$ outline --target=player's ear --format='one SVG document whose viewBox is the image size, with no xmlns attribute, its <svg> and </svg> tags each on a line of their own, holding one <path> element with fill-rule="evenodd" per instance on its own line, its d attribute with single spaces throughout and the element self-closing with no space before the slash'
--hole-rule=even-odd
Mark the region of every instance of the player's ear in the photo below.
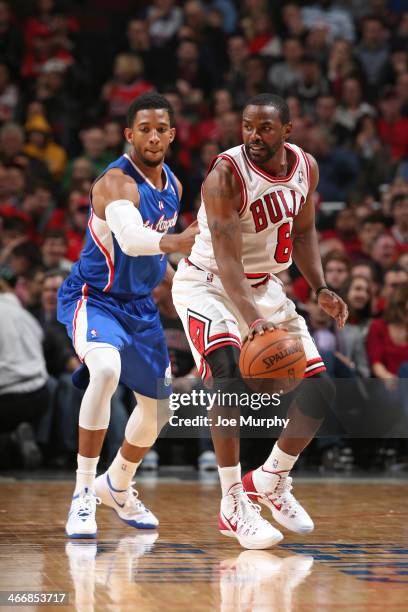
<svg viewBox="0 0 408 612">
<path fill-rule="evenodd" d="M 170 143 L 174 141 L 176 134 L 176 129 L 174 128 L 170 128 L 170 139 L 169 141 Z"/>
<path fill-rule="evenodd" d="M 133 144 L 132 143 L 133 130 L 130 128 L 125 128 L 124 131 L 124 136 L 126 140 L 129 144 Z"/>
<path fill-rule="evenodd" d="M 292 122 L 290 122 L 284 125 L 284 135 L 285 139 L 288 138 L 292 130 Z"/>
</svg>

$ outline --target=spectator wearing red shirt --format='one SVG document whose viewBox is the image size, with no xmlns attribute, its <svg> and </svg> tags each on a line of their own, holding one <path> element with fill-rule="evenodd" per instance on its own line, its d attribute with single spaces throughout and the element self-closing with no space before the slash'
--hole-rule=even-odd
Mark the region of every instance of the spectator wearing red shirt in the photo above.
<svg viewBox="0 0 408 612">
<path fill-rule="evenodd" d="M 233 111 L 234 103 L 231 93 L 226 89 L 219 89 L 214 92 L 212 114 L 211 118 L 199 123 L 197 127 L 197 135 L 198 145 L 200 146 L 209 141 L 216 142 L 221 140 L 223 135 L 223 126 L 222 124 L 225 114 Z"/>
<path fill-rule="evenodd" d="M 251 54 L 259 54 L 274 57 L 279 57 L 281 54 L 281 42 L 278 36 L 276 36 L 270 16 L 266 12 L 262 12 L 253 19 L 253 36 L 249 42 L 249 50 Z"/>
<path fill-rule="evenodd" d="M 381 141 L 385 144 L 389 146 L 391 154 L 392 160 L 399 160 L 408 156 L 408 117 L 401 116 L 401 102 L 394 89 L 389 89 L 380 101 L 381 116 L 378 122 L 378 131 Z"/>
<path fill-rule="evenodd" d="M 153 89 L 153 86 L 143 78 L 144 72 L 144 66 L 141 58 L 132 54 L 118 54 L 115 59 L 114 65 L 113 80 L 104 86 L 103 96 L 107 103 L 108 109 L 108 115 L 110 119 L 116 119 L 124 121 L 128 107 L 133 100 L 143 94 Z"/>
<path fill-rule="evenodd" d="M 398 257 L 398 247 L 393 237 L 388 233 L 382 233 L 373 242 L 371 250 L 371 258 L 377 266 L 379 272 L 384 272 L 392 266 Z"/>
<path fill-rule="evenodd" d="M 354 254 L 356 258 L 367 259 L 371 259 L 371 253 L 374 242 L 378 237 L 386 231 L 386 219 L 383 217 L 376 214 L 372 214 L 362 219 L 362 220 L 358 229 L 358 239 L 361 246 L 360 253 Z"/>
<path fill-rule="evenodd" d="M 67 245 L 66 258 L 72 262 L 76 262 L 79 258 L 84 242 L 85 234 L 88 221 L 89 206 L 86 198 L 83 198 L 82 202 L 75 210 L 70 224 L 66 230 Z"/>
<path fill-rule="evenodd" d="M 391 389 L 395 387 L 399 369 L 408 359 L 408 282 L 402 286 L 396 288 L 391 297 L 385 311 L 383 318 L 374 320 L 370 326 L 367 338 L 367 352 L 370 364 L 374 375 L 384 381 L 385 385 Z"/>
<path fill-rule="evenodd" d="M 25 43 L 27 49 L 33 49 L 35 39 L 40 36 L 50 36 L 52 32 L 51 27 L 51 18 L 54 8 L 54 0 L 37 0 L 36 5 L 37 14 L 29 18 L 24 25 Z"/>
<path fill-rule="evenodd" d="M 88 222 L 89 210 L 89 204 L 88 197 L 77 190 L 72 190 L 68 197 L 68 204 L 66 210 L 59 209 L 55 210 L 47 226 L 47 230 L 63 230 L 67 244 L 65 257 L 72 262 L 78 261 L 83 244 Z"/>
<path fill-rule="evenodd" d="M 380 316 L 384 311 L 386 305 L 390 300 L 396 288 L 408 283 L 408 272 L 407 272 L 397 264 L 395 264 L 384 273 L 382 282 L 383 284 L 381 294 L 377 296 L 373 301 L 373 313 Z"/>
<path fill-rule="evenodd" d="M 341 293 L 348 282 L 350 277 L 350 262 L 348 256 L 343 252 L 336 250 L 332 250 L 322 259 L 324 275 L 327 284 L 330 288 L 338 293 Z M 310 292 L 310 287 L 303 276 L 299 276 L 293 283 L 293 290 L 296 299 L 305 304 L 309 300 Z"/>
<path fill-rule="evenodd" d="M 42 72 L 46 64 L 51 60 L 57 60 L 67 67 L 73 63 L 74 58 L 70 51 L 66 40 L 61 39 L 59 36 L 43 33 L 35 37 L 33 43 L 33 47 L 27 50 L 22 62 L 21 69 L 21 76 L 24 78 L 37 78 Z"/>
<path fill-rule="evenodd" d="M 346 253 L 352 258 L 358 255 L 361 251 L 361 243 L 357 235 L 359 223 L 356 213 L 353 209 L 346 208 L 339 211 L 336 216 L 334 230 L 328 230 L 322 231 L 321 236 L 323 240 L 334 237 L 339 239 L 343 243 Z"/>
<path fill-rule="evenodd" d="M 36 5 L 36 10 L 37 14 L 29 18 L 26 22 L 24 26 L 25 43 L 27 48 L 31 49 L 34 43 L 34 39 L 38 36 L 48 36 L 54 33 L 60 34 L 62 30 L 66 30 L 72 33 L 77 31 L 79 27 L 78 22 L 74 16 L 66 17 L 60 14 L 54 14 L 54 0 L 37 0 Z"/>
</svg>

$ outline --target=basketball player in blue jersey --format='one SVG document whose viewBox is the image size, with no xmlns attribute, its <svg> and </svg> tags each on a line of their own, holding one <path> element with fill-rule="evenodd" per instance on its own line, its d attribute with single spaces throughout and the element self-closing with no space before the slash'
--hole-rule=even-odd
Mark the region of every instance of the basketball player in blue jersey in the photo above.
<svg viewBox="0 0 408 612">
<path fill-rule="evenodd" d="M 177 252 L 189 254 L 198 230 L 195 223 L 180 234 L 166 233 L 176 224 L 181 194 L 181 185 L 164 161 L 167 150 L 175 136 L 172 107 L 164 97 L 154 92 L 137 98 L 128 109 L 128 126 L 125 130 L 125 137 L 132 150 L 111 163 L 92 186 L 90 197 L 90 213 L 85 245 L 80 258 L 59 291 L 58 320 L 65 324 L 82 365 L 74 374 L 74 383 L 86 389 L 79 413 L 79 447 L 76 483 L 65 532 L 71 538 L 90 538 L 96 536 L 97 528 L 95 517 L 96 504 L 101 502 L 113 508 L 121 519 L 131 526 L 142 528 L 155 528 L 159 521 L 141 502 L 132 482 L 136 470 L 168 418 L 168 398 L 171 392 L 169 359 L 158 312 L 150 292 L 164 277 L 173 273 L 166 259 L 166 253 Z M 110 403 L 119 381 L 134 391 L 137 404 L 127 423 L 124 442 L 107 472 L 96 478 L 97 465 L 110 417 Z"/>
</svg>

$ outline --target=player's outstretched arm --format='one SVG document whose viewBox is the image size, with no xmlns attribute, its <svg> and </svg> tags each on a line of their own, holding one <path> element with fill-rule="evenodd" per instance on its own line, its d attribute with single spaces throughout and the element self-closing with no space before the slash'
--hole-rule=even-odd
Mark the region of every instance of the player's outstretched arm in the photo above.
<svg viewBox="0 0 408 612">
<path fill-rule="evenodd" d="M 93 187 L 92 200 L 95 212 L 98 217 L 105 220 L 113 233 L 120 247 L 124 253 L 131 256 L 154 255 L 173 252 L 190 253 L 195 237 L 198 232 L 197 224 L 193 224 L 182 233 L 169 235 L 158 232 L 144 226 L 144 222 L 138 209 L 140 198 L 136 183 L 129 177 L 116 168 L 105 174 Z"/>
<path fill-rule="evenodd" d="M 254 300 L 251 287 L 245 275 L 242 260 L 242 238 L 240 218 L 238 213 L 241 203 L 241 194 L 240 187 L 228 163 L 221 160 L 209 174 L 203 185 L 203 197 L 216 260 L 220 276 L 225 290 L 242 315 L 249 327 L 261 317 Z"/>
<path fill-rule="evenodd" d="M 313 291 L 325 286 L 325 280 L 321 260 L 315 223 L 315 211 L 313 198 L 319 179 L 319 174 L 317 162 L 309 153 L 308 155 L 311 167 L 311 183 L 307 198 L 302 210 L 294 219 L 292 236 L 293 246 L 293 260 Z M 322 309 L 336 320 L 338 327 L 343 327 L 347 319 L 348 313 L 347 306 L 342 299 L 328 288 L 319 291 L 318 302 Z"/>
</svg>

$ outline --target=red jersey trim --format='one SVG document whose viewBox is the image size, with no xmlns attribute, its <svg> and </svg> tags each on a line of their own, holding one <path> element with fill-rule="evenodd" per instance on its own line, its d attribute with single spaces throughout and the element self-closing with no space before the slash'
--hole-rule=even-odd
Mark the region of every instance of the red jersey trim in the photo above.
<svg viewBox="0 0 408 612">
<path fill-rule="evenodd" d="M 92 238 L 104 256 L 107 264 L 108 270 L 108 281 L 102 291 L 107 293 L 111 288 L 113 283 L 114 277 L 114 265 L 110 255 L 108 251 L 100 241 L 96 235 L 92 226 L 92 222 L 94 214 L 94 211 L 92 207 L 91 211 L 91 215 L 88 224 Z"/>
<path fill-rule="evenodd" d="M 260 168 L 255 165 L 250 159 L 247 154 L 244 145 L 242 145 L 242 151 L 245 158 L 252 170 L 258 175 L 272 183 L 282 183 L 289 182 L 293 177 L 295 172 L 298 167 L 300 159 L 299 155 L 287 142 L 283 145 L 288 149 L 295 154 L 296 158 L 296 162 L 293 167 L 290 173 L 283 177 L 276 177 L 269 174 L 264 171 Z"/>
<path fill-rule="evenodd" d="M 73 322 L 73 345 L 77 353 L 79 360 L 83 363 L 83 356 L 80 355 L 76 348 L 76 340 L 77 322 L 77 318 L 82 305 L 86 302 L 88 294 L 88 288 L 86 283 L 82 287 L 82 298 L 78 302 L 77 306 L 74 313 Z"/>
<path fill-rule="evenodd" d="M 305 161 L 307 175 L 308 187 L 308 192 L 310 191 L 311 179 L 311 168 L 309 160 L 307 155 L 301 148 L 301 152 L 303 157 Z"/>
<path fill-rule="evenodd" d="M 236 177 L 240 184 L 241 188 L 241 206 L 238 213 L 241 217 L 246 208 L 248 201 L 248 194 L 246 184 L 244 178 L 240 169 L 238 165 L 234 159 L 226 153 L 221 153 L 216 159 L 223 159 L 229 162 Z"/>
<path fill-rule="evenodd" d="M 319 367 L 318 367 L 314 370 L 308 371 L 310 372 L 305 372 L 304 377 L 305 378 L 307 378 L 312 377 L 319 373 L 326 371 L 326 367 L 324 365 Z"/>
</svg>

